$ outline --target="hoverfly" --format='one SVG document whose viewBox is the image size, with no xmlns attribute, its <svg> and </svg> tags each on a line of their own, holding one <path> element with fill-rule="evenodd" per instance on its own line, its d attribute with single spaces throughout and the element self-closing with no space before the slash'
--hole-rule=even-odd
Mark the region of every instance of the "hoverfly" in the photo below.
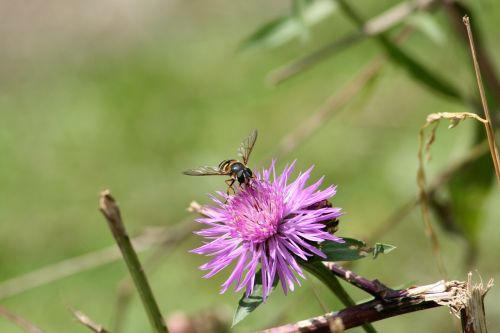
<svg viewBox="0 0 500 333">
<path fill-rule="evenodd" d="M 193 169 L 189 169 L 183 172 L 183 174 L 193 176 L 225 175 L 231 177 L 225 181 L 228 186 L 227 193 L 229 195 L 230 189 L 235 192 L 233 185 L 237 180 L 241 188 L 243 185 L 248 186 L 251 180 L 254 176 L 250 168 L 247 167 L 248 160 L 257 138 L 257 130 L 255 130 L 239 145 L 238 154 L 241 157 L 242 161 L 231 159 L 224 160 L 216 167 L 205 166 Z"/>
</svg>

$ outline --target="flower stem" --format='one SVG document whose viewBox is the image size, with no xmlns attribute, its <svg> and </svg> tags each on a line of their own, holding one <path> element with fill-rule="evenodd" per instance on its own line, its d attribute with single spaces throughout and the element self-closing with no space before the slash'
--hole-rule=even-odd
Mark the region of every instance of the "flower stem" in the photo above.
<svg viewBox="0 0 500 333">
<path fill-rule="evenodd" d="M 149 318 L 154 333 L 169 333 L 166 325 L 150 287 L 138 257 L 131 243 L 122 220 L 120 211 L 116 202 L 108 190 L 101 192 L 100 203 L 100 209 L 106 219 L 117 244 L 121 251 L 125 262 L 135 284 Z"/>
<path fill-rule="evenodd" d="M 321 261 L 308 262 L 306 261 L 300 261 L 299 264 L 311 274 L 317 278 L 323 283 L 337 296 L 344 306 L 349 307 L 355 306 L 356 304 L 354 301 L 342 286 L 337 278 L 334 273 L 327 268 Z M 375 333 L 377 332 L 373 326 L 369 323 L 367 323 L 362 325 L 363 329 L 368 333 Z"/>
</svg>

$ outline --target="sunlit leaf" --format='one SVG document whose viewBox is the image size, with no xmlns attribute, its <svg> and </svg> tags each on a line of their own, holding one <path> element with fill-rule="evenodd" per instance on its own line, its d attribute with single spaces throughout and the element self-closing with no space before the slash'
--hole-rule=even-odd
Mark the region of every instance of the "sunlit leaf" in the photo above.
<svg viewBox="0 0 500 333">
<path fill-rule="evenodd" d="M 293 9 L 291 14 L 271 21 L 261 27 L 255 32 L 243 41 L 240 48 L 245 49 L 256 47 L 262 47 L 273 48 L 284 44 L 292 39 L 300 37 L 304 38 L 307 34 L 308 28 L 322 21 L 334 12 L 336 8 L 335 2 L 328 0 L 304 0 L 300 1 L 294 1 Z"/>
<path fill-rule="evenodd" d="M 412 26 L 422 32 L 434 42 L 441 45 L 446 41 L 446 35 L 443 30 L 436 18 L 430 14 L 426 12 L 418 12 L 409 17 L 406 23 Z"/>
</svg>

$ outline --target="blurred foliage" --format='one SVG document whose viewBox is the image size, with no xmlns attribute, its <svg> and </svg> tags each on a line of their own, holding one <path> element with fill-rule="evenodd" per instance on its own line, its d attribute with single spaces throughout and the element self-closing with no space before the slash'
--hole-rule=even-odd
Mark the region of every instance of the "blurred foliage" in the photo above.
<svg viewBox="0 0 500 333">
<path fill-rule="evenodd" d="M 278 18 L 271 21 L 260 28 L 250 36 L 243 41 L 241 48 L 245 49 L 253 47 L 269 47 L 271 48 L 281 46 L 295 38 L 299 37 L 304 41 L 308 40 L 309 28 L 329 17 L 336 9 L 336 2 L 329 0 L 295 0 L 293 3 L 293 9 L 290 15 Z"/>
<path fill-rule="evenodd" d="M 125 222 L 133 235 L 146 227 L 173 225 L 190 215 L 185 210 L 190 201 L 209 202 L 205 194 L 225 187 L 219 177 L 191 178 L 182 176 L 179 171 L 202 164 L 216 164 L 223 159 L 235 157 L 240 140 L 255 127 L 261 133 L 249 164 L 256 168 L 267 164 L 281 139 L 311 115 L 331 94 L 341 89 L 357 70 L 383 51 L 396 60 L 384 67 L 368 99 L 362 103 L 356 99 L 278 164 L 298 158 L 298 169 L 315 164 L 314 176 L 326 175 L 326 182 L 339 185 L 334 204 L 345 210 L 338 234 L 364 240 L 416 192 L 417 132 L 430 112 L 470 112 L 470 105 L 432 93 L 400 69 L 410 59 L 422 66 L 406 70 L 417 75 L 433 75 L 453 84 L 467 96 L 474 96 L 476 89 L 468 48 L 458 37 L 442 10 L 431 15 L 445 38 L 438 44 L 419 28 L 397 50 L 403 50 L 404 58 L 389 42 L 402 27 L 389 30 L 384 42 L 368 39 L 323 62 L 279 88 L 271 88 L 263 81 L 269 71 L 354 31 L 353 25 L 342 12 L 324 9 L 307 20 L 312 1 L 273 3 L 262 1 L 221 1 L 206 3 L 168 2 L 83 2 L 70 4 L 60 0 L 33 3 L 0 1 L 0 150 L 3 156 L 0 165 L 0 266 L 0 280 L 6 280 L 58 261 L 109 246 L 113 241 L 97 208 L 98 192 L 110 187 L 120 204 Z M 66 307 L 79 309 L 106 326 L 112 318 L 117 283 L 126 273 L 123 263 L 117 262 L 1 300 L 3 305 L 49 331 L 88 332 L 74 322 Z M 233 307 L 240 295 L 231 293 L 217 294 L 225 273 L 210 280 L 201 279 L 202 274 L 197 268 L 205 259 L 188 253 L 201 239 L 195 237 L 179 245 L 150 276 L 152 287 L 165 314 L 180 310 L 191 314 L 218 305 Z M 359 263 L 354 269 L 361 275 L 376 278 L 390 286 L 412 281 L 423 283 L 440 280 L 418 212 L 413 212 L 377 240 L 399 246 L 392 255 Z M 499 226 L 498 188 L 488 193 L 491 183 L 486 176 L 491 171 L 486 158 L 481 170 L 469 173 L 467 180 L 456 179 L 453 192 L 459 207 L 474 204 L 480 214 L 459 213 L 470 226 L 463 230 L 475 237 L 479 255 L 475 266 L 485 279 L 499 274 L 497 259 Z M 234 332 L 246 332 L 317 315 L 324 311 L 310 293 L 317 280 L 312 278 L 286 297 L 277 292 L 255 313 L 235 328 Z M 477 130 L 473 124 L 465 124 L 451 132 L 441 131 L 433 149 L 433 161 L 427 166 L 429 179 L 466 154 Z M 379 331 L 396 332 L 412 327 L 416 331 L 450 331 L 453 325 L 446 308 L 413 314 L 375 323 Z M 482 42 L 497 68 L 500 49 L 497 36 L 500 7 L 492 2 L 466 2 L 476 15 L 473 19 L 482 32 Z M 280 47 L 235 54 L 245 37 L 278 17 L 302 21 L 286 35 L 277 23 L 274 28 Z M 437 230 L 451 277 L 464 280 L 463 263 L 470 250 L 454 235 Z M 138 298 L 133 299 L 123 332 L 140 332 L 149 328 Z M 500 294 L 494 288 L 486 299 L 487 318 L 492 328 L 500 324 Z M 355 4 L 368 19 L 398 3 L 363 1 Z M 324 287 L 316 287 L 324 303 L 341 305 Z M 0 318 L 0 331 L 22 332 Z M 479 177 L 484 180 L 476 191 L 465 189 L 465 184 L 479 184 Z M 356 300 L 366 296 L 359 291 L 348 289 Z M 432 24 L 412 21 L 406 24 L 425 26 L 432 31 Z M 470 196 L 460 201 L 459 194 Z"/>
</svg>

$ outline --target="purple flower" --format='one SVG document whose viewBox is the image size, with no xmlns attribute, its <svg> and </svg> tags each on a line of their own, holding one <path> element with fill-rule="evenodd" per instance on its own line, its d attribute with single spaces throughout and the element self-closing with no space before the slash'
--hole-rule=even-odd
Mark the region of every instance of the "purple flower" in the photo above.
<svg viewBox="0 0 500 333">
<path fill-rule="evenodd" d="M 323 177 L 309 187 L 304 186 L 310 175 L 312 167 L 304 173 L 300 173 L 296 180 L 287 185 L 288 179 L 294 167 L 295 162 L 285 168 L 281 175 L 276 176 L 274 160 L 271 167 L 256 175 L 250 186 L 237 192 L 234 196 L 228 196 L 224 193 L 217 192 L 223 199 L 211 196 L 217 206 L 207 206 L 203 211 L 205 217 L 196 220 L 201 223 L 210 227 L 196 233 L 210 240 L 192 252 L 214 257 L 199 269 L 210 271 L 203 277 L 209 278 L 235 262 L 234 268 L 228 279 L 222 284 L 221 293 L 225 292 L 234 283 L 236 292 L 246 287 L 246 296 L 250 295 L 253 290 L 255 273 L 260 265 L 262 273 L 263 299 L 270 293 L 276 273 L 286 294 L 289 289 L 293 291 L 295 282 L 300 285 L 299 277 L 305 278 L 297 262 L 296 257 L 306 260 L 313 255 L 326 257 L 314 244 L 327 240 L 345 242 L 340 238 L 325 231 L 325 222 L 341 216 L 341 208 L 323 207 L 314 210 L 309 207 L 333 196 L 336 192 L 335 186 L 330 186 L 324 190 L 317 190 L 323 181 Z"/>
</svg>

